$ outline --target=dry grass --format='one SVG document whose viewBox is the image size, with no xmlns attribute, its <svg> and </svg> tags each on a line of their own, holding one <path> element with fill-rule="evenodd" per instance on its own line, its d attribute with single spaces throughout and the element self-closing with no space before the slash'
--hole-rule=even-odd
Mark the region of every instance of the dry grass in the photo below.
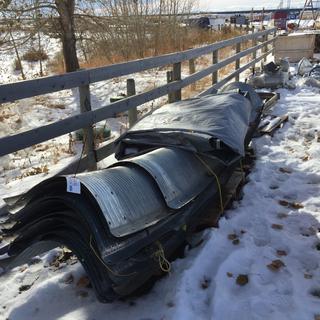
<svg viewBox="0 0 320 320">
<path fill-rule="evenodd" d="M 167 37 L 160 38 L 156 49 L 154 45 L 155 41 L 149 38 L 143 55 L 144 58 L 159 55 L 182 51 L 201 46 L 217 42 L 238 36 L 244 33 L 244 30 L 234 29 L 227 29 L 218 32 L 216 31 L 204 30 L 196 28 L 181 29 L 177 31 L 179 32 L 179 36 L 176 41 L 173 41 Z M 98 43 L 94 46 L 95 50 L 88 55 L 87 61 L 80 61 L 81 68 L 94 68 L 137 59 L 141 59 L 141 52 L 139 55 L 129 47 L 125 48 L 121 51 L 111 50 L 109 45 L 105 43 Z M 65 72 L 63 56 L 60 52 L 50 63 L 51 70 L 57 74 L 61 74 Z"/>
<path fill-rule="evenodd" d="M 67 107 L 63 104 L 55 103 L 48 103 L 50 104 L 45 104 L 46 107 L 53 109 L 58 109 L 63 110 Z"/>
<path fill-rule="evenodd" d="M 65 71 L 64 60 L 62 51 L 56 53 L 54 57 L 49 63 L 49 67 L 53 73 L 57 74 L 61 74 L 65 73 Z"/>
<path fill-rule="evenodd" d="M 186 99 L 194 97 L 194 96 L 210 87 L 212 84 L 212 76 L 210 75 L 196 82 L 194 86 L 189 86 L 183 89 L 182 92 L 182 99 Z"/>
<path fill-rule="evenodd" d="M 161 42 L 161 46 L 158 46 L 157 50 L 159 55 L 185 50 L 221 41 L 227 39 L 239 36 L 245 33 L 245 30 L 235 29 L 228 29 L 219 32 L 204 30 L 194 28 L 190 28 L 183 34 L 183 41 L 174 44 L 168 40 Z M 94 68 L 127 61 L 132 60 L 139 59 L 140 57 L 132 53 L 128 59 L 123 57 L 124 56 L 116 52 L 112 55 L 106 55 L 107 50 L 103 51 L 101 47 L 99 55 L 97 51 L 89 57 L 87 62 L 84 61 L 80 63 L 81 68 Z M 212 76 L 210 75 L 192 85 L 187 87 L 182 90 L 182 97 L 183 99 L 191 97 L 202 91 L 203 91 L 212 85 Z M 51 63 L 51 68 L 54 72 L 59 74 L 64 73 L 63 53 L 59 53 Z M 195 66 L 196 72 L 205 68 L 212 64 L 212 58 L 211 54 L 206 56 L 202 56 L 195 60 Z M 219 60 L 223 60 L 235 54 L 235 47 L 228 47 L 219 50 Z M 219 80 L 230 74 L 235 68 L 235 63 L 233 63 L 219 70 Z M 144 52 L 144 57 L 154 56 L 155 48 L 151 46 Z M 252 46 L 252 40 L 242 44 L 242 49 L 246 49 Z M 182 67 L 184 71 L 189 72 L 189 66 L 188 61 L 182 63 Z M 251 55 L 242 59 L 241 60 L 241 65 L 251 60 Z"/>
<path fill-rule="evenodd" d="M 39 49 L 31 48 L 22 56 L 22 60 L 25 60 L 29 62 L 35 62 L 40 60 L 44 60 L 48 59 L 48 56 L 46 52 L 42 49 Z"/>
</svg>

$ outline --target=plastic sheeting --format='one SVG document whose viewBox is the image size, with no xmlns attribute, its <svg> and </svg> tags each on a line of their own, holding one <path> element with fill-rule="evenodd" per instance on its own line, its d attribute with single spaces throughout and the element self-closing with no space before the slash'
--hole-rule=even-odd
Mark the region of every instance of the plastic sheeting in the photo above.
<svg viewBox="0 0 320 320">
<path fill-rule="evenodd" d="M 223 143 L 233 151 L 244 156 L 244 142 L 254 110 L 253 106 L 249 99 L 238 93 L 221 93 L 216 95 L 210 95 L 192 99 L 181 101 L 163 106 L 152 114 L 139 121 L 134 127 L 116 141 L 118 149 L 116 156 L 119 159 L 126 155 L 123 144 L 125 144 L 125 148 L 142 144 L 154 146 L 169 145 L 179 146 L 199 152 L 207 152 L 219 149 Z"/>
<path fill-rule="evenodd" d="M 263 102 L 260 97 L 251 85 L 245 83 L 239 82 L 234 82 L 224 86 L 221 90 L 221 92 L 234 92 L 242 94 L 246 96 L 250 101 L 253 107 L 251 113 L 250 122 L 251 122 L 255 121 L 261 110 L 263 106 Z"/>
<path fill-rule="evenodd" d="M 312 63 L 306 58 L 305 57 L 301 59 L 298 64 L 297 72 L 300 76 L 304 76 L 306 74 L 310 72 L 310 71 L 313 67 Z"/>
</svg>

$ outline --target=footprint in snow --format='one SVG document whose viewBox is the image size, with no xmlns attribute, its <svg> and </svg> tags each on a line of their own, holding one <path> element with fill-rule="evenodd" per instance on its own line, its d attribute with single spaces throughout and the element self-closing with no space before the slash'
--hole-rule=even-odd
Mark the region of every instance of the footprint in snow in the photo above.
<svg viewBox="0 0 320 320">
<path fill-rule="evenodd" d="M 269 229 L 267 225 L 266 220 L 262 219 L 255 219 L 255 228 L 253 229 L 251 234 L 252 234 L 254 242 L 257 247 L 261 247 L 265 246 L 269 244 L 271 238 Z"/>
</svg>

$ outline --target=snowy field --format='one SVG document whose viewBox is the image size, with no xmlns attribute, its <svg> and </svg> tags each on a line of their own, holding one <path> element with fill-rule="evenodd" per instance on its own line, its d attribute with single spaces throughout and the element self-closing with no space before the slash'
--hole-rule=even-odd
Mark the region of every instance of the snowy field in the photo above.
<svg viewBox="0 0 320 320">
<path fill-rule="evenodd" d="M 244 188 L 244 198 L 230 209 L 220 221 L 220 229 L 208 229 L 201 235 L 203 242 L 196 248 L 186 251 L 185 258 L 173 261 L 171 273 L 158 281 L 151 290 L 143 295 L 108 304 L 99 304 L 79 262 L 72 258 L 62 259 L 69 254 L 57 249 L 7 273 L 1 274 L 0 307 L 0 319 L 21 320 L 65 319 L 72 320 L 120 320 L 189 320 L 230 320 L 273 319 L 320 320 L 320 314 L 320 147 L 320 90 L 298 85 L 293 91 L 280 89 L 281 98 L 271 112 L 276 115 L 288 114 L 290 120 L 272 136 L 265 136 L 255 139 L 253 144 L 256 151 L 257 159 Z M 75 92 L 69 91 L 50 95 L 36 104 L 38 98 L 28 99 L 9 106 L 8 114 L 0 124 L 1 136 L 43 124 L 47 121 L 53 121 L 76 113 L 78 103 Z M 51 163 L 53 154 L 38 151 L 48 157 L 39 164 L 50 166 L 50 171 L 32 175 L 26 175 L 38 162 L 37 150 L 31 150 L 24 169 L 21 164 L 27 156 L 21 152 L 2 161 L 0 172 L 0 197 L 11 195 L 28 188 L 52 174 L 79 154 L 79 145 L 72 154 L 61 151 L 55 163 Z M 107 103 L 109 98 L 125 88 L 125 81 L 115 79 L 112 83 L 99 83 L 93 87 L 93 106 L 98 107 Z M 156 78 L 150 73 L 140 74 L 139 81 L 152 86 Z M 68 146 L 68 137 L 61 137 L 50 143 L 57 144 L 57 148 Z M 113 122 L 108 124 L 115 133 L 119 132 L 121 124 Z M 65 108 L 49 108 L 46 104 L 63 104 Z M 22 120 L 17 122 L 17 112 Z M 0 69 L 7 64 L 2 63 Z"/>
</svg>

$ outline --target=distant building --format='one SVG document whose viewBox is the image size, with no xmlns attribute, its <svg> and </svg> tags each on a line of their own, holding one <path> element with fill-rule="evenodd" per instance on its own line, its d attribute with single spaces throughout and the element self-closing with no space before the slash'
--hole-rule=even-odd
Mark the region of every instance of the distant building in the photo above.
<svg viewBox="0 0 320 320">
<path fill-rule="evenodd" d="M 249 24 L 249 20 L 246 16 L 242 15 L 238 14 L 240 15 L 235 15 L 230 17 L 230 22 L 231 24 L 240 25 L 247 25 Z"/>
<path fill-rule="evenodd" d="M 195 17 L 191 17 L 186 21 L 184 22 L 190 26 L 198 27 L 204 29 L 209 29 L 220 30 L 225 23 L 225 19 L 217 16 L 193 16 Z"/>
<path fill-rule="evenodd" d="M 225 25 L 226 19 L 221 17 L 216 16 L 214 17 L 209 17 L 210 28 L 214 30 L 221 30 L 221 28 Z"/>
<path fill-rule="evenodd" d="M 284 30 L 288 29 L 287 28 L 287 22 L 289 13 L 288 10 L 277 10 L 279 11 L 275 11 L 273 15 L 274 25 L 277 29 Z"/>
<path fill-rule="evenodd" d="M 201 28 L 206 29 L 210 28 L 210 21 L 208 17 L 207 17 L 201 16 L 203 17 L 193 17 L 189 18 L 186 22 L 189 26 L 197 27 Z"/>
</svg>

